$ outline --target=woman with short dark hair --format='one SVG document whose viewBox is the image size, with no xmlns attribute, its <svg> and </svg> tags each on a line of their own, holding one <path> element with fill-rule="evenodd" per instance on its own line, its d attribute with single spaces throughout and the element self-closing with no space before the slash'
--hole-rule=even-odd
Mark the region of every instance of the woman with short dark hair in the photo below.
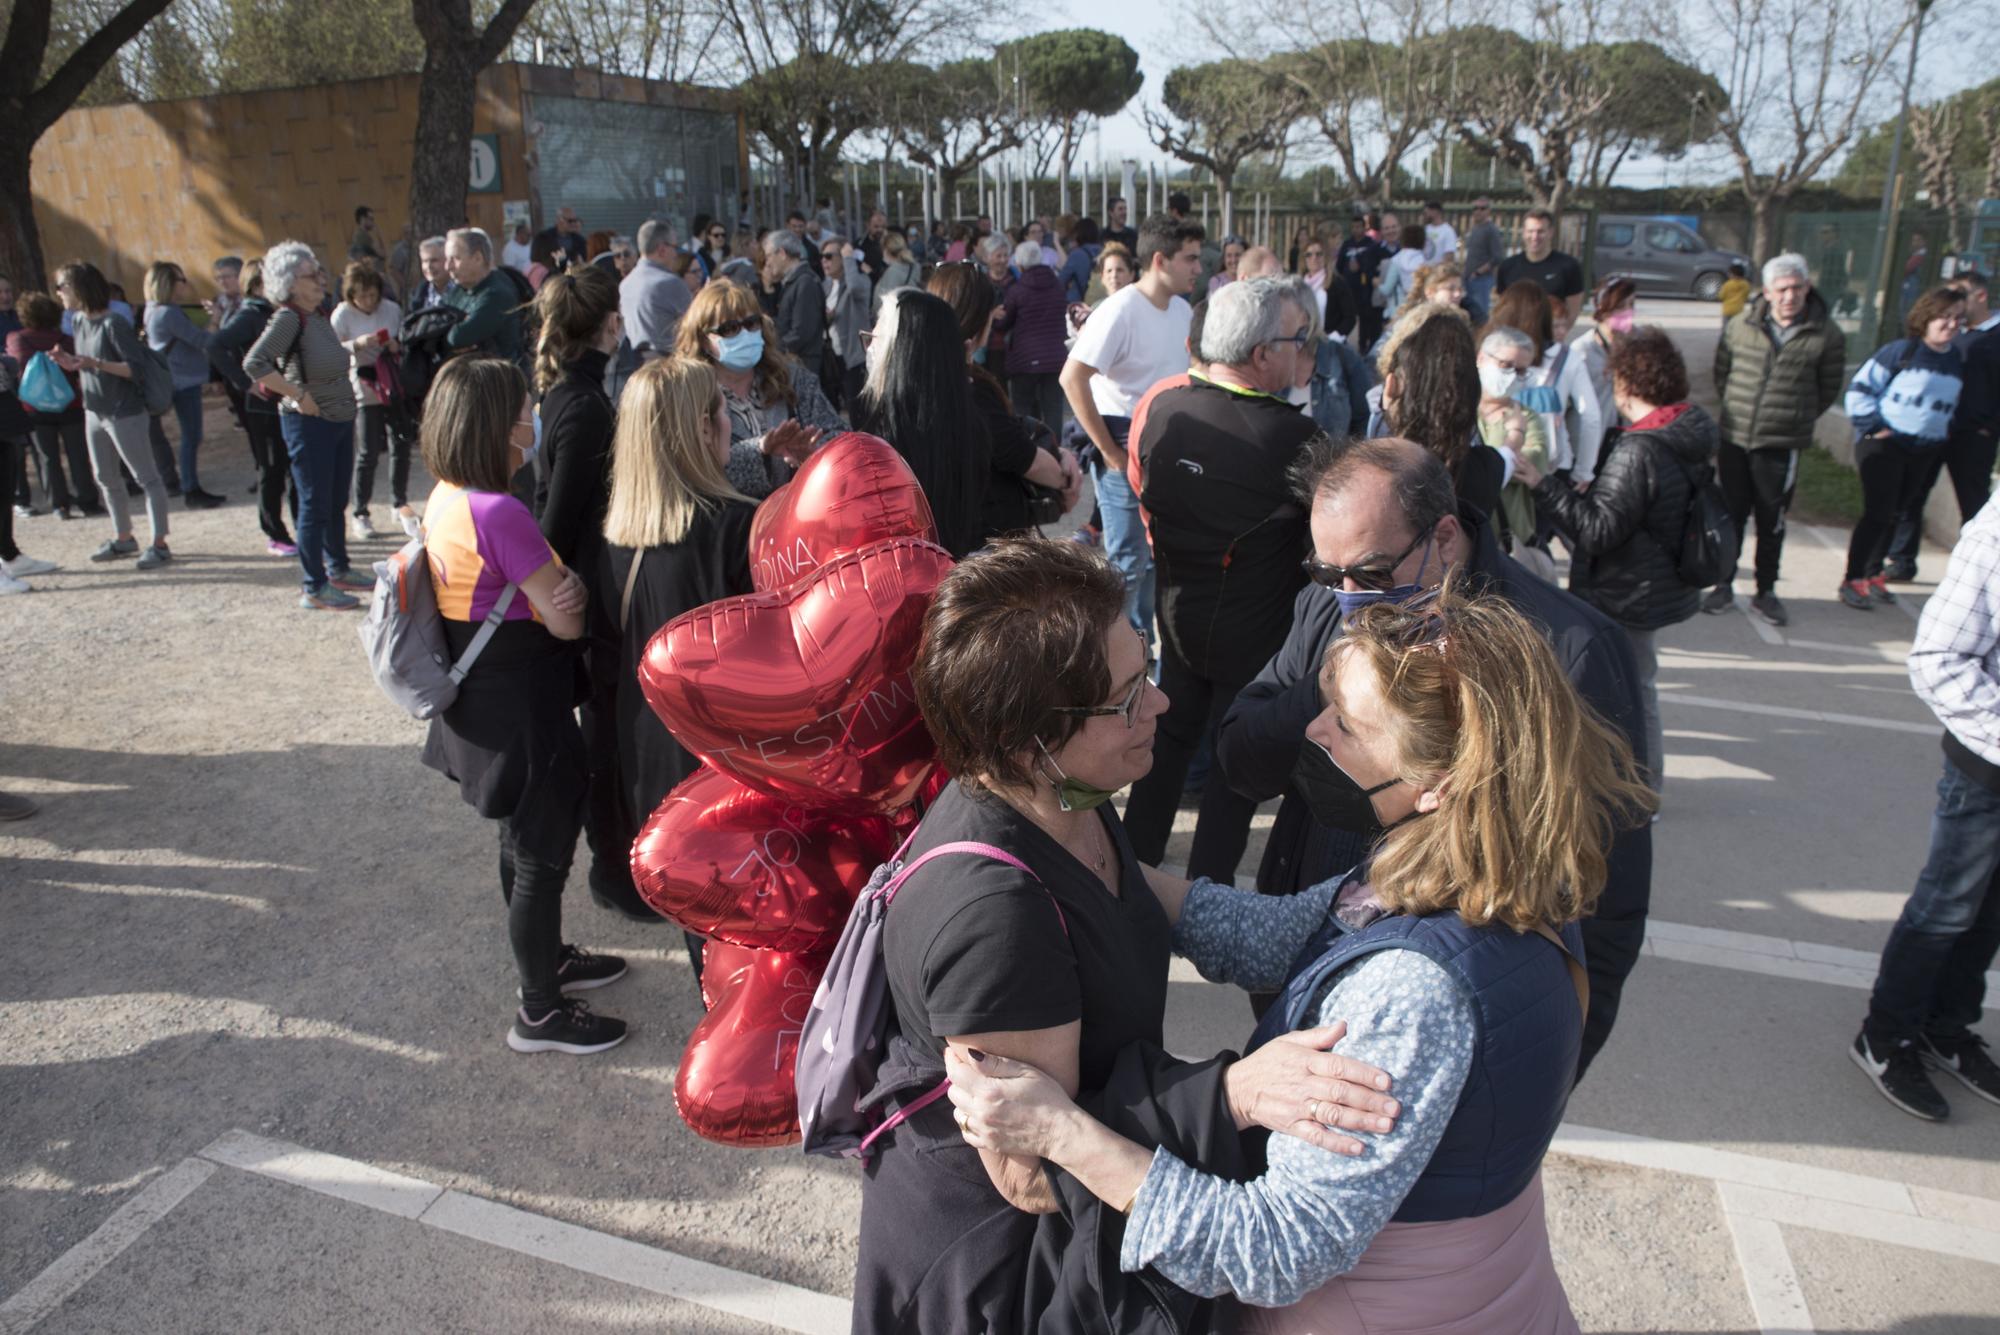
<svg viewBox="0 0 2000 1335">
<path fill-rule="evenodd" d="M 1544 474 L 1526 457 L 1516 461 L 1516 478 L 1531 489 L 1540 514 L 1550 520 L 1572 550 L 1571 590 L 1624 627 L 1637 655 L 1649 750 L 1644 760 L 1655 793 L 1663 788 L 1664 751 L 1657 692 L 1658 631 L 1695 615 L 1701 590 L 1681 579 L 1678 567 L 1693 492 L 1713 476 L 1720 439 L 1719 427 L 1707 412 L 1688 401 L 1689 379 L 1679 351 L 1663 330 L 1649 326 L 1634 330 L 1613 347 L 1610 360 L 1615 405 L 1629 425 L 1602 460 L 1592 487 L 1580 493 L 1559 476 Z"/>
<path fill-rule="evenodd" d="M 98 563 L 137 555 L 139 569 L 157 569 L 171 561 L 166 491 L 148 439 L 148 413 L 136 363 L 145 354 L 138 334 L 127 320 L 112 310 L 112 289 L 96 266 L 76 260 L 57 272 L 57 294 L 73 317 L 75 353 L 58 350 L 52 354 L 62 370 L 81 373 L 86 435 L 94 478 L 117 531 L 90 558 Z M 152 540 L 142 554 L 134 535 L 127 506 L 127 494 L 117 466 L 121 461 L 144 492 Z"/>
<path fill-rule="evenodd" d="M 1964 359 L 1953 341 L 1963 327 L 1964 290 L 1946 285 L 1924 294 L 1913 304 L 1905 320 L 1905 336 L 1881 347 L 1858 369 L 1847 390 L 1845 409 L 1855 436 L 1855 466 L 1862 483 L 1864 509 L 1851 534 L 1845 575 L 1838 595 L 1843 604 L 1861 611 L 1898 600 L 1888 588 L 1883 562 L 1899 517 L 1920 504 L 1935 475 L 1930 466 L 1944 446 L 1963 385 Z"/>
<path fill-rule="evenodd" d="M 426 551 L 449 654 L 460 657 L 490 621 L 495 627 L 449 708 L 431 721 L 422 762 L 457 783 L 464 801 L 498 826 L 501 882 L 521 999 L 506 1041 L 515 1052 L 596 1053 L 624 1039 L 625 1023 L 595 1013 L 568 994 L 608 984 L 625 974 L 624 961 L 582 951 L 561 941 L 561 900 L 583 815 L 586 779 L 583 743 L 574 714 L 575 655 L 566 644 L 583 636 L 588 592 L 548 546 L 527 507 L 507 489 L 535 441 L 527 383 L 516 367 L 502 359 L 467 356 L 447 361 L 427 394 L 421 438 L 424 463 L 438 482 L 425 507 Z"/>
<path fill-rule="evenodd" d="M 414 428 L 401 405 L 392 404 L 381 388 L 377 375 L 382 352 L 399 353 L 402 313 L 397 303 L 385 295 L 383 279 L 367 262 L 350 263 L 342 278 L 341 302 L 330 315 L 331 326 L 351 354 L 350 383 L 357 403 L 359 456 L 354 470 L 351 535 L 364 541 L 378 537 L 369 513 L 376 469 L 385 449 L 390 457 L 391 502 L 401 529 L 409 538 L 418 535 L 419 523 L 407 496 Z"/>
<path fill-rule="evenodd" d="M 103 506 L 94 493 L 84 427 L 84 415 L 80 383 L 74 373 L 69 376 L 73 399 L 68 407 L 52 415 L 29 409 L 34 447 L 41 458 L 53 508 L 62 520 L 103 513 Z M 24 374 L 31 359 L 38 353 L 74 352 L 73 339 L 61 331 L 62 305 L 46 292 L 33 291 L 22 294 L 14 308 L 21 327 L 6 334 L 5 350 Z"/>
</svg>

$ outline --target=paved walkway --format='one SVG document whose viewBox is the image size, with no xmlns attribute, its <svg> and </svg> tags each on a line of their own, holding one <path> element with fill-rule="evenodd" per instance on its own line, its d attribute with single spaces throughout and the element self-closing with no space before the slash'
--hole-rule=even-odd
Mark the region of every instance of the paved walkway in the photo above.
<svg viewBox="0 0 2000 1335">
<path fill-rule="evenodd" d="M 218 513 L 173 513 L 181 561 L 156 577 L 83 559 L 102 533 L 41 518 L 20 526 L 23 547 L 66 565 L 28 597 L 0 600 L 0 641 L 8 645 L 0 787 L 35 794 L 45 810 L 0 840 L 0 1332 L 835 1330 L 845 1328 L 859 1182 L 851 1166 L 712 1146 L 688 1134 L 671 1107 L 675 1063 L 699 1006 L 674 932 L 609 920 L 575 887 L 568 914 L 575 938 L 631 957 L 633 977 L 598 996 L 635 1026 L 631 1042 L 600 1059 L 517 1058 L 501 1045 L 512 987 L 485 829 L 414 756 L 422 732 L 379 699 L 361 669 L 352 620 L 293 612 L 295 573 L 260 553 L 234 436 L 217 420 L 204 473 L 233 503 Z M 1795 524 L 1780 590 L 1795 616 L 1782 632 L 1737 613 L 1697 618 L 1662 637 L 1669 782 L 1658 847 L 1653 925 L 1612 1041 L 1575 1097 L 1546 1173 L 1557 1260 L 1586 1331 L 1987 1333 L 2000 1328 L 2000 1111 L 1954 1089 L 1951 1123 L 1916 1123 L 1879 1099 L 1846 1059 L 1877 951 L 1922 859 L 1939 760 L 1936 724 L 1910 692 L 1901 662 L 1927 582 L 1899 609 L 1856 614 L 1833 601 L 1844 534 Z M 1170 992 L 1169 1042 L 1187 1054 L 1239 1045 L 1249 1026 L 1243 998 L 1177 969 Z"/>
</svg>

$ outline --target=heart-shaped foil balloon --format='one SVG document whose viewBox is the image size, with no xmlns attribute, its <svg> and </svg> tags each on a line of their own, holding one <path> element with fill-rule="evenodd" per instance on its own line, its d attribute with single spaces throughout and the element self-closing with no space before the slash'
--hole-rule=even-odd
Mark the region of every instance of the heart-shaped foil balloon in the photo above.
<svg viewBox="0 0 2000 1335">
<path fill-rule="evenodd" d="M 649 642 L 638 669 L 639 682 L 651 706 L 680 743 L 712 766 L 765 793 L 842 815 L 891 813 L 911 803 L 934 766 L 934 745 L 917 707 L 910 677 L 928 601 L 953 561 L 943 549 L 920 539 L 882 541 L 828 563 L 784 590 L 734 597 L 694 609 L 663 626 Z"/>
<path fill-rule="evenodd" d="M 888 442 L 866 433 L 848 432 L 835 437 L 816 450 L 789 483 L 777 489 L 758 507 L 750 530 L 749 553 L 754 588 L 761 592 L 782 589 L 832 561 L 878 541 L 907 537 L 935 541 L 935 524 L 926 498 L 910 467 Z"/>
<path fill-rule="evenodd" d="M 738 1147 L 771 1147 L 795 1143 L 799 1138 L 794 1072 L 799 1034 L 825 963 L 825 957 L 745 948 L 712 941 L 704 951 L 703 985 L 712 1007 L 694 1030 L 682 1056 L 674 1087 L 676 1107 L 688 1126 L 706 1139 Z"/>
<path fill-rule="evenodd" d="M 797 802 L 747 788 L 733 778 L 705 766 L 675 787 L 648 821 L 632 847 L 632 880 L 649 906 L 691 932 L 726 943 L 782 951 L 824 954 L 832 949 L 844 927 L 855 896 L 873 871 L 895 851 L 897 835 L 888 817 L 830 817 Z"/>
</svg>

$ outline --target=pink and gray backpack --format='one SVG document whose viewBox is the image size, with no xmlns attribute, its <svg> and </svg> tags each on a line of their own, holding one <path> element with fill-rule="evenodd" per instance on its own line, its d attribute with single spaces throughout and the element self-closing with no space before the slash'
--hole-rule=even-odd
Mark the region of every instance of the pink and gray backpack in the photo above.
<svg viewBox="0 0 2000 1335">
<path fill-rule="evenodd" d="M 866 1159 L 877 1138 L 945 1095 L 950 1081 L 943 1081 L 885 1117 L 880 1106 L 863 1103 L 876 1086 L 889 1041 L 898 1032 L 882 944 L 887 912 L 901 886 L 915 871 L 938 856 L 968 854 L 1006 863 L 1043 884 L 1038 876 L 1014 855 L 986 843 L 963 841 L 941 844 L 905 865 L 902 861 L 915 832 L 888 862 L 877 868 L 858 897 L 805 1017 L 797 1051 L 795 1080 L 803 1149 L 806 1154 Z M 1068 930 L 1057 903 L 1058 921 Z"/>
</svg>

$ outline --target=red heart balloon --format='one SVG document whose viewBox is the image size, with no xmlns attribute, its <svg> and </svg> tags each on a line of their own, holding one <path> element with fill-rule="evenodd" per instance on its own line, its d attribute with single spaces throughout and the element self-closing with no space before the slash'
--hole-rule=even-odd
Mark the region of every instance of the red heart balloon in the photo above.
<svg viewBox="0 0 2000 1335">
<path fill-rule="evenodd" d="M 909 677 L 930 596 L 953 561 L 943 549 L 919 539 L 880 542 L 831 562 L 785 590 L 730 598 L 692 610 L 662 627 L 647 645 L 637 675 L 647 700 L 675 738 L 711 765 L 768 794 L 847 815 L 892 812 L 910 803 L 934 765 L 934 745 L 918 710 Z"/>
<path fill-rule="evenodd" d="M 735 945 L 794 952 L 828 952 L 839 939 L 855 896 L 876 867 L 893 854 L 897 839 L 888 817 L 830 819 L 799 804 L 747 788 L 733 778 L 705 766 L 673 789 L 653 814 L 634 843 L 631 858 L 633 882 L 649 905 L 687 930 Z"/>
<path fill-rule="evenodd" d="M 759 506 L 752 523 L 749 551 L 754 589 L 762 592 L 785 588 L 804 575 L 875 542 L 908 536 L 935 542 L 935 524 L 926 498 L 910 467 L 888 442 L 866 433 L 850 432 L 834 437 L 814 452 L 791 481 L 776 490 Z"/>
<path fill-rule="evenodd" d="M 744 948 L 712 941 L 704 951 L 704 992 L 713 998 L 711 1009 L 694 1030 L 682 1056 L 675 1083 L 675 1104 L 686 1125 L 708 1140 L 739 1147 L 771 1147 L 795 1143 L 799 1138 L 794 1073 L 798 1037 L 825 964 L 825 957 Z"/>
</svg>

